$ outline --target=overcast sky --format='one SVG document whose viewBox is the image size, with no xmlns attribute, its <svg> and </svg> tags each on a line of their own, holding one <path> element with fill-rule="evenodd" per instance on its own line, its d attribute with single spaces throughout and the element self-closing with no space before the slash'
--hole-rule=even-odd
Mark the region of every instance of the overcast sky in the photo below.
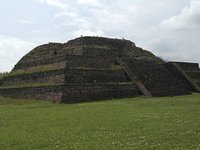
<svg viewBox="0 0 200 150">
<path fill-rule="evenodd" d="M 10 71 L 18 60 L 25 54 L 40 44 L 51 42 L 66 42 L 71 39 L 83 35 L 104 36 L 109 37 L 131 39 L 136 45 L 152 52 L 156 55 L 166 60 L 186 61 L 199 62 L 200 64 L 200 0 L 115 0 L 0 0 L 0 68 L 0 72 L 5 71 Z"/>
</svg>

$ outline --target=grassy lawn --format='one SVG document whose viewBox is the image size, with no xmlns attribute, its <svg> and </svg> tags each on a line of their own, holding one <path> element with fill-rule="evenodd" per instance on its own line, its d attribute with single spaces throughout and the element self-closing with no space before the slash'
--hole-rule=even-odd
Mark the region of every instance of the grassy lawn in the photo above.
<svg viewBox="0 0 200 150">
<path fill-rule="evenodd" d="M 71 149 L 84 150 L 125 150 L 123 149 L 148 150 L 200 150 L 200 94 L 195 94 L 193 95 L 176 97 L 152 98 L 147 98 L 143 97 L 127 99 L 104 101 L 87 103 L 73 104 L 69 105 L 65 104 L 54 104 L 42 101 L 31 101 L 0 98 L 0 150 L 58 150 L 67 150 Z"/>
</svg>

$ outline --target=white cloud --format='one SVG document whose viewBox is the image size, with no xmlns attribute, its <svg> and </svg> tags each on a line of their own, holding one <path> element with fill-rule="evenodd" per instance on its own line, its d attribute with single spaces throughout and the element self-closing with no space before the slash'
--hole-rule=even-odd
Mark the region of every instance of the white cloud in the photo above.
<svg viewBox="0 0 200 150">
<path fill-rule="evenodd" d="M 59 12 L 54 15 L 54 18 L 65 17 L 66 16 L 67 17 L 71 17 L 71 18 L 75 17 L 73 18 L 77 17 L 77 14 L 73 12 L 66 12 L 62 11 L 64 12 Z"/>
<path fill-rule="evenodd" d="M 168 33 L 162 33 L 165 35 L 155 40 L 151 42 L 153 43 L 148 43 L 149 45 L 156 55 L 160 56 L 168 61 L 183 61 L 196 62 L 200 63 L 200 57 L 199 53 L 200 45 L 198 44 L 198 40 L 200 37 L 199 35 L 192 35 L 192 33 L 184 33 L 170 32 L 168 30 Z"/>
<path fill-rule="evenodd" d="M 188 6 L 184 7 L 180 12 L 180 13 L 161 22 L 157 29 L 160 32 L 152 31 L 152 33 L 153 39 L 147 45 L 147 47 L 151 48 L 156 54 L 168 60 L 183 61 L 187 61 L 196 62 L 200 63 L 200 46 L 199 42 L 200 36 L 200 1 L 198 0 L 191 0 Z"/>
<path fill-rule="evenodd" d="M 126 8 L 128 12 L 132 14 L 132 13 L 136 13 L 140 11 L 140 7 L 137 5 L 130 5 L 132 6 L 127 6 Z M 141 9 L 142 9 L 142 8 L 141 7 Z"/>
<path fill-rule="evenodd" d="M 198 39 L 200 39 L 200 24 L 199 7 L 200 0 L 152 0 L 150 3 L 145 0 L 97 0 L 38 0 L 37 3 L 30 1 L 37 5 L 30 5 L 35 12 L 27 15 L 12 19 L 15 21 L 19 19 L 19 23 L 26 24 L 26 20 L 22 20 L 19 18 L 29 18 L 34 19 L 34 26 L 23 26 L 19 24 L 15 26 L 10 26 L 14 23 L 7 22 L 6 18 L 11 16 L 9 16 L 9 9 L 5 9 L 8 11 L 4 16 L 4 18 L 0 18 L 5 21 L 1 26 L 0 30 L 1 34 L 19 37 L 39 43 L 54 41 L 58 42 L 60 41 L 65 42 L 71 38 L 78 37 L 82 35 L 105 36 L 130 39 L 131 40 L 141 47 L 154 52 L 158 55 L 171 60 L 189 60 L 194 61 L 199 60 L 199 53 L 200 47 Z"/>
<path fill-rule="evenodd" d="M 78 30 L 73 33 L 74 37 L 87 36 L 103 36 L 106 34 L 104 32 L 100 30 L 94 31 L 81 29 L 79 30 Z"/>
<path fill-rule="evenodd" d="M 102 6 L 101 3 L 97 0 L 77 0 L 77 3 L 81 5 L 94 6 Z"/>
<path fill-rule="evenodd" d="M 39 2 L 46 4 L 50 6 L 52 6 L 62 10 L 68 10 L 69 7 L 66 2 L 59 0 L 39 0 Z"/>
<path fill-rule="evenodd" d="M 59 8 L 58 12 L 54 15 L 55 22 L 54 26 L 56 30 L 62 29 L 69 31 L 68 34 L 74 37 L 78 37 L 82 35 L 101 36 L 105 36 L 122 38 L 123 37 L 128 38 L 138 45 L 151 51 L 164 58 L 171 60 L 197 61 L 198 57 L 197 53 L 200 47 L 197 41 L 192 39 L 200 39 L 197 33 L 194 37 L 194 33 L 198 32 L 197 28 L 199 28 L 199 8 L 200 0 L 191 0 L 190 4 L 188 0 L 168 0 L 164 1 L 152 0 L 151 5 L 143 0 L 127 0 L 126 3 L 122 0 L 110 1 L 112 0 L 77 0 L 72 2 L 65 0 L 59 2 L 65 3 L 71 8 L 65 9 Z M 192 48 L 192 52 L 187 50 Z M 54 6 L 47 3 L 50 6 Z M 184 29 L 186 30 L 179 30 Z"/>
<path fill-rule="evenodd" d="M 34 43 L 26 41 L 11 37 L 6 37 L 0 36 L 0 72 L 9 71 L 10 71 L 23 55 L 24 55 L 32 49 L 35 45 Z"/>
<path fill-rule="evenodd" d="M 171 18 L 164 20 L 161 24 L 161 26 L 165 28 L 182 29 L 192 28 L 196 27 L 200 27 L 200 0 L 191 0 L 190 5 L 190 6 L 185 7 L 181 12 L 180 14 L 176 16 L 172 16 Z"/>
<path fill-rule="evenodd" d="M 58 12 L 54 14 L 53 18 L 58 19 L 62 17 L 63 17 L 67 18 L 66 17 L 70 19 L 73 19 L 80 18 L 77 12 L 77 9 L 68 4 L 68 2 L 63 0 L 39 0 L 40 3 L 45 4 L 49 6 L 54 7 L 58 9 Z M 61 25 L 53 25 L 56 26 L 62 26 L 66 23 L 61 23 Z"/>
<path fill-rule="evenodd" d="M 29 25 L 33 24 L 33 22 L 29 20 L 19 20 L 17 21 L 21 24 L 25 24 Z"/>
</svg>

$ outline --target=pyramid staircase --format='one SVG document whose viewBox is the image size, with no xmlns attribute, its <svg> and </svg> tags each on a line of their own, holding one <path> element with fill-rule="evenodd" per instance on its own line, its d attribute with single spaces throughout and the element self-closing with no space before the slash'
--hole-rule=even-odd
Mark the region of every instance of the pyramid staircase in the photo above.
<svg viewBox="0 0 200 150">
<path fill-rule="evenodd" d="M 168 62 L 166 66 L 166 68 L 170 71 L 176 76 L 180 78 L 185 85 L 187 85 L 190 90 L 194 92 L 200 92 L 200 71 L 199 67 L 197 63 L 178 62 Z"/>
<path fill-rule="evenodd" d="M 150 60 L 143 60 L 129 59 L 124 59 L 124 61 L 127 67 L 125 68 L 129 68 L 129 70 L 136 78 L 137 76 L 137 81 L 139 81 L 140 85 L 138 83 L 137 85 L 142 92 L 143 90 L 143 94 L 147 96 L 172 96 L 181 95 L 190 94 L 190 92 L 184 84 L 182 84 L 181 80 L 180 80 L 170 72 L 164 67 L 164 64 L 159 64 L 154 61 Z"/>
<path fill-rule="evenodd" d="M 141 81 L 140 81 L 129 67 L 125 61 L 122 60 L 124 59 L 118 58 L 116 60 L 118 64 L 120 64 L 124 69 L 125 67 L 125 70 L 128 75 L 132 81 L 136 83 L 137 86 L 143 94 L 144 95 L 148 97 L 152 97 L 152 95 L 149 91 L 148 89 L 147 91 L 147 89 Z"/>
</svg>

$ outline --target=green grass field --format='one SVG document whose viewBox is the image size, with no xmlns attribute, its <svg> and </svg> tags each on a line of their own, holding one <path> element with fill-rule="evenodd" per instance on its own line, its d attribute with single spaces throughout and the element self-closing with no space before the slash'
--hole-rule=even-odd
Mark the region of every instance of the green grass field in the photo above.
<svg viewBox="0 0 200 150">
<path fill-rule="evenodd" d="M 75 104 L 57 104 L 41 101 L 15 100 L 11 99 L 0 98 L 0 150 L 70 150 L 127 150 L 131 149 L 140 150 L 200 150 L 200 94 L 194 94 L 194 95 L 174 97 L 154 98 L 147 98 L 143 97 L 117 100 L 104 101 Z"/>
</svg>

